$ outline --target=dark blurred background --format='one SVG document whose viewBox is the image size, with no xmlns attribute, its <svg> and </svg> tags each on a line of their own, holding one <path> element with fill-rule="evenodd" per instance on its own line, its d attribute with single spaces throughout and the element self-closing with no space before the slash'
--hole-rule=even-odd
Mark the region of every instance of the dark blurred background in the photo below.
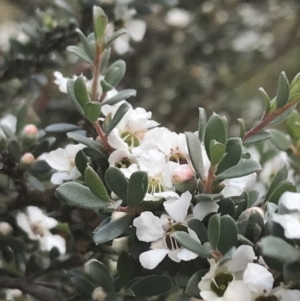
<svg viewBox="0 0 300 301">
<path fill-rule="evenodd" d="M 143 41 L 138 43 L 130 42 L 134 50 L 121 56 L 114 52 L 113 58 L 123 58 L 127 63 L 127 73 L 118 88 L 133 88 L 137 90 L 137 97 L 129 101 L 135 106 L 141 106 L 153 112 L 153 117 L 163 125 L 177 131 L 196 130 L 198 119 L 198 106 L 204 107 L 210 112 L 216 111 L 225 115 L 230 119 L 232 133 L 238 130 L 236 118 L 243 116 L 249 127 L 261 116 L 262 106 L 257 90 L 262 85 L 272 98 L 276 93 L 276 86 L 279 73 L 284 70 L 290 80 L 300 71 L 300 1 L 296 0 L 256 0 L 214 0 L 148 1 L 127 1 L 137 12 L 136 18 L 144 20 L 147 24 L 147 30 Z M 87 67 L 84 63 L 78 62 L 64 51 L 66 46 L 78 43 L 78 38 L 74 30 L 78 26 L 86 33 L 90 32 L 92 24 L 91 12 L 93 4 L 101 5 L 113 21 L 113 0 L 93 1 L 75 0 L 71 1 L 19 0 L 0 0 L 0 103 L 2 111 L 13 110 L 22 100 L 32 104 L 31 119 L 43 126 L 58 121 L 77 122 L 79 117 L 71 107 L 66 95 L 60 93 L 53 83 L 53 71 L 58 70 L 66 76 L 71 76 L 85 71 Z M 24 27 L 27 36 L 21 33 Z M 9 38 L 16 38 L 9 44 Z"/>
</svg>

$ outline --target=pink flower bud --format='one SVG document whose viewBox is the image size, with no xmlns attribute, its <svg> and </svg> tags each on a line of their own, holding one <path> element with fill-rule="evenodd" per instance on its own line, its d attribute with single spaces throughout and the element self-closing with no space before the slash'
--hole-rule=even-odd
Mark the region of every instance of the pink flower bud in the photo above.
<svg viewBox="0 0 300 301">
<path fill-rule="evenodd" d="M 9 223 L 5 222 L 0 222 L 0 233 L 3 235 L 10 235 L 13 231 L 13 229 Z"/>
<path fill-rule="evenodd" d="M 29 164 L 33 163 L 35 161 L 35 157 L 30 153 L 26 153 L 22 156 L 21 161 L 22 163 Z"/>
<path fill-rule="evenodd" d="M 32 136 L 36 135 L 38 132 L 38 128 L 33 124 L 29 124 L 25 126 L 23 130 L 23 133 L 27 135 Z"/>
<path fill-rule="evenodd" d="M 190 180 L 195 178 L 195 174 L 192 168 L 187 164 L 182 164 L 175 168 L 175 169 L 172 174 L 171 180 L 173 184 L 182 183 Z"/>
</svg>

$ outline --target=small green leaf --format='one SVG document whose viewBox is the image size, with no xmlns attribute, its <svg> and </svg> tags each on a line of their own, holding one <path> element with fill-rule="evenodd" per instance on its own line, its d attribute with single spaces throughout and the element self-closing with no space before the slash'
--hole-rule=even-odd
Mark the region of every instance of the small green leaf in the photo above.
<svg viewBox="0 0 300 301">
<path fill-rule="evenodd" d="M 100 209 L 105 207 L 109 204 L 100 199 L 93 194 L 88 187 L 82 185 L 74 182 L 68 182 L 63 184 L 59 187 L 56 190 L 60 196 L 64 199 L 69 203 L 75 206 L 91 209 Z"/>
<path fill-rule="evenodd" d="M 295 105 L 294 105 L 288 109 L 286 110 L 270 122 L 269 122 L 267 126 L 270 126 L 278 124 L 285 120 L 295 109 L 297 105 L 296 103 Z"/>
<path fill-rule="evenodd" d="M 96 196 L 100 199 L 105 202 L 110 202 L 111 200 L 104 185 L 102 181 L 96 172 L 88 165 L 85 170 L 84 175 L 85 180 L 87 185 L 92 192 Z"/>
<path fill-rule="evenodd" d="M 235 138 L 229 138 L 227 141 L 226 148 L 225 150 L 226 154 L 225 156 L 218 166 L 218 168 L 216 174 L 218 174 L 224 171 L 237 164 L 241 158 L 242 154 L 242 143 L 241 138 L 233 137 Z"/>
<path fill-rule="evenodd" d="M 74 87 L 74 92 L 77 100 L 81 107 L 84 108 L 86 104 L 90 102 L 90 97 L 87 90 L 85 82 L 82 76 L 80 76 L 75 80 Z"/>
<path fill-rule="evenodd" d="M 238 164 L 232 167 L 217 175 L 216 179 L 219 180 L 223 180 L 227 179 L 236 178 L 248 175 L 254 172 L 261 170 L 261 166 L 260 165 L 257 161 L 250 159 L 241 159 Z"/>
<path fill-rule="evenodd" d="M 294 78 L 291 83 L 289 89 L 290 87 L 290 96 L 292 96 L 299 93 L 300 91 L 300 73 L 298 73 Z"/>
<path fill-rule="evenodd" d="M 271 134 L 269 132 L 265 131 L 262 131 L 254 135 L 243 141 L 243 144 L 246 145 L 255 143 L 263 141 L 268 139 L 271 138 Z"/>
<path fill-rule="evenodd" d="M 240 131 L 239 137 L 242 139 L 244 138 L 246 130 L 245 127 L 245 123 L 244 119 L 240 118 L 238 119 L 237 119 L 239 123 Z"/>
<path fill-rule="evenodd" d="M 193 166 L 198 175 L 201 179 L 203 179 L 207 176 L 204 173 L 204 166 L 202 154 L 202 147 L 201 143 L 199 139 L 194 133 L 190 132 L 185 132 L 188 149 L 189 155 Z"/>
<path fill-rule="evenodd" d="M 105 42 L 104 48 L 106 48 L 110 47 L 113 42 L 120 36 L 127 33 L 127 32 L 128 31 L 123 28 L 115 32 L 112 36 L 108 38 Z"/>
<path fill-rule="evenodd" d="M 274 129 L 271 129 L 267 131 L 271 134 L 271 140 L 272 142 L 279 150 L 286 151 L 289 149 L 292 144 L 292 142 L 290 136 L 278 130 Z"/>
<path fill-rule="evenodd" d="M 67 82 L 67 91 L 68 95 L 77 111 L 81 114 L 84 115 L 83 109 L 79 102 L 78 102 L 77 98 L 75 94 L 74 88 L 75 84 L 75 80 L 69 79 Z"/>
<path fill-rule="evenodd" d="M 17 134 L 21 132 L 21 131 L 24 127 L 26 123 L 26 122 L 28 107 L 26 104 L 23 104 L 18 111 L 17 116 L 16 133 Z"/>
<path fill-rule="evenodd" d="M 221 218 L 219 214 L 214 214 L 214 215 L 210 217 L 208 227 L 208 239 L 213 249 L 216 250 L 219 242 L 220 237 L 220 233 L 221 229 L 220 230 L 221 224 Z"/>
<path fill-rule="evenodd" d="M 205 128 L 204 141 L 205 148 L 209 158 L 211 159 L 210 156 L 210 144 L 212 140 L 215 140 L 220 143 L 226 145 L 227 141 L 227 128 L 222 117 L 214 113 L 213 114 L 209 119 Z"/>
<path fill-rule="evenodd" d="M 188 227 L 194 231 L 197 235 L 199 239 L 202 244 L 208 241 L 208 239 L 207 230 L 203 222 L 202 222 L 198 219 L 195 218 L 188 221 Z"/>
<path fill-rule="evenodd" d="M 210 253 L 201 243 L 192 238 L 189 234 L 183 231 L 175 231 L 172 235 L 183 247 L 195 253 L 200 256 L 200 257 L 205 258 L 209 257 Z"/>
<path fill-rule="evenodd" d="M 118 258 L 117 265 L 118 274 L 120 278 L 122 285 L 125 289 L 131 277 L 132 273 L 133 265 L 132 267 L 132 262 L 130 257 L 126 252 L 122 251 Z"/>
<path fill-rule="evenodd" d="M 103 148 L 100 143 L 99 143 L 94 140 L 80 134 L 75 132 L 69 132 L 71 133 L 67 133 L 68 138 L 73 140 L 79 143 L 81 143 L 100 152 L 102 152 Z"/>
<path fill-rule="evenodd" d="M 151 276 L 144 277 L 139 280 L 133 284 L 130 288 L 133 292 L 137 299 L 138 298 L 144 298 L 162 295 L 167 293 L 172 289 L 173 285 L 173 283 L 171 279 L 167 276 L 162 275 L 162 276 L 155 275 L 151 275 Z"/>
<path fill-rule="evenodd" d="M 125 100 L 133 96 L 136 96 L 136 90 L 132 89 L 126 89 L 128 90 L 123 90 L 119 92 L 114 96 L 107 100 L 103 102 L 103 105 L 109 104 L 107 105 L 113 105 L 123 100 Z"/>
<path fill-rule="evenodd" d="M 83 176 L 85 171 L 85 170 L 87 166 L 90 162 L 88 158 L 84 152 L 82 151 L 84 150 L 79 150 L 76 155 L 75 158 L 75 164 L 77 168 L 80 172 Z"/>
<path fill-rule="evenodd" d="M 261 243 L 262 251 L 263 255 L 276 259 L 283 263 L 288 262 L 298 261 L 300 257 L 300 250 L 294 247 L 282 239 L 274 236 L 268 236 L 264 238 L 263 238 Z"/>
<path fill-rule="evenodd" d="M 296 141 L 300 139 L 300 116 L 299 114 L 295 109 L 286 120 L 286 125 L 288 133 L 294 141 Z"/>
<path fill-rule="evenodd" d="M 285 282 L 285 284 L 288 284 L 293 282 L 297 283 L 300 279 L 300 266 L 299 262 L 288 262 L 284 264 L 283 275 Z"/>
<path fill-rule="evenodd" d="M 67 52 L 68 51 L 74 54 L 86 62 L 90 64 L 93 64 L 93 62 L 87 53 L 81 48 L 77 46 L 68 46 L 67 48 Z"/>
<path fill-rule="evenodd" d="M 90 43 L 86 37 L 83 33 L 78 27 L 75 31 L 78 33 L 79 37 L 85 52 L 88 55 L 92 62 L 94 59 L 94 51 L 90 44 Z"/>
<path fill-rule="evenodd" d="M 97 121 L 101 112 L 101 103 L 97 102 L 89 102 L 91 103 L 87 103 L 84 107 L 84 111 L 85 117 L 93 123 Z"/>
<path fill-rule="evenodd" d="M 105 76 L 105 80 L 110 86 L 114 87 L 121 81 L 125 74 L 126 70 L 126 63 L 122 60 L 118 60 L 111 65 Z"/>
<path fill-rule="evenodd" d="M 109 124 L 106 134 L 107 135 L 115 128 L 122 119 L 127 112 L 131 107 L 127 102 L 124 102 L 118 109 L 115 114 L 113 118 Z"/>
<path fill-rule="evenodd" d="M 257 90 L 261 93 L 259 94 L 261 94 L 264 106 L 264 108 L 265 114 L 269 112 L 271 107 L 270 100 L 269 96 L 268 95 L 265 90 L 261 87 Z"/>
<path fill-rule="evenodd" d="M 288 191 L 291 192 L 297 192 L 297 188 L 291 182 L 287 180 L 283 180 L 276 186 L 270 194 L 268 198 L 263 202 L 271 202 L 277 204 L 278 204 L 278 202 L 283 193 Z"/>
<path fill-rule="evenodd" d="M 193 274 L 194 275 L 190 278 L 186 287 L 185 293 L 195 298 L 199 299 L 200 294 L 199 283 L 207 272 L 207 270 L 200 270 Z"/>
<path fill-rule="evenodd" d="M 225 153 L 225 145 L 220 143 L 213 139 L 210 143 L 210 151 L 211 165 L 215 166 L 216 165 L 220 162 L 221 162 L 224 157 Z"/>
<path fill-rule="evenodd" d="M 124 175 L 118 168 L 114 167 L 109 167 L 106 172 L 105 175 L 105 179 L 106 183 L 113 192 L 121 199 L 126 202 L 127 202 L 127 193 L 128 181 Z"/>
<path fill-rule="evenodd" d="M 139 205 L 143 200 L 148 190 L 148 176 L 146 172 L 142 171 L 135 171 L 131 176 L 128 183 L 127 199 L 127 203 L 129 207 L 135 207 Z"/>
<path fill-rule="evenodd" d="M 217 248 L 223 255 L 226 254 L 229 249 L 236 246 L 238 242 L 238 230 L 237 226 L 235 222 L 230 216 L 226 215 L 221 217 L 220 224 L 220 230 L 219 239 L 218 243 Z"/>
<path fill-rule="evenodd" d="M 100 7 L 96 6 L 94 6 L 93 11 L 93 19 L 94 31 L 97 42 L 102 43 L 102 42 L 104 39 L 106 28 L 108 23 L 108 19 L 104 12 Z"/>
<path fill-rule="evenodd" d="M 8 143 L 8 150 L 9 154 L 11 157 L 15 162 L 20 162 L 22 156 L 22 152 L 21 147 L 17 140 L 13 139 L 10 139 Z"/>
<path fill-rule="evenodd" d="M 199 115 L 198 132 L 198 137 L 202 143 L 204 141 L 204 137 L 205 129 L 207 121 L 207 119 L 206 112 L 204 108 L 200 107 L 199 110 Z"/>
<path fill-rule="evenodd" d="M 288 175 L 288 169 L 286 165 L 282 165 L 282 166 L 275 176 L 274 177 L 268 189 L 265 197 L 265 201 L 269 199 L 270 196 L 279 183 L 287 179 Z"/>
<path fill-rule="evenodd" d="M 277 108 L 281 108 L 285 106 L 289 99 L 289 82 L 286 76 L 285 72 L 281 72 L 278 82 L 276 100 L 276 106 Z"/>
<path fill-rule="evenodd" d="M 95 285 L 87 279 L 81 276 L 74 276 L 76 277 L 72 277 L 71 279 L 78 293 L 82 296 L 89 299 L 92 299 L 92 294 L 95 288 Z"/>
<path fill-rule="evenodd" d="M 120 293 L 111 293 L 109 294 L 105 297 L 103 301 L 124 301 L 124 295 Z"/>
<path fill-rule="evenodd" d="M 94 241 L 97 245 L 106 242 L 110 241 L 123 234 L 130 224 L 131 218 L 128 214 L 116 220 L 110 222 L 104 225 L 96 230 L 93 237 Z"/>
<path fill-rule="evenodd" d="M 105 265 L 96 260 L 93 260 L 89 263 L 88 268 L 88 273 L 89 275 L 97 286 L 99 286 L 103 287 L 106 292 L 109 293 L 113 293 L 115 290 L 114 282 L 111 276 L 110 275 L 109 271 Z"/>
<path fill-rule="evenodd" d="M 46 127 L 45 130 L 48 133 L 64 133 L 78 130 L 82 129 L 78 126 L 73 124 L 65 123 L 54 123 L 56 124 L 52 124 Z"/>
</svg>

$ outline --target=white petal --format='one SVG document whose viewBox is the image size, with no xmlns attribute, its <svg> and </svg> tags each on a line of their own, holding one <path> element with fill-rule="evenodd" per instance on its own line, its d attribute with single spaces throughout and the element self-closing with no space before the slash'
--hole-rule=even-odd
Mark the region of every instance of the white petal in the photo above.
<svg viewBox="0 0 300 301">
<path fill-rule="evenodd" d="M 19 212 L 16 217 L 16 220 L 18 225 L 22 230 L 28 234 L 29 238 L 33 240 L 37 240 L 38 239 L 36 235 L 33 232 L 30 226 L 29 221 L 27 215 L 22 212 Z"/>
<path fill-rule="evenodd" d="M 180 222 L 184 221 L 187 215 L 188 208 L 189 208 L 192 197 L 191 192 L 187 191 L 181 195 L 179 199 L 166 201 L 163 203 L 164 207 L 167 212 L 175 221 Z"/>
<path fill-rule="evenodd" d="M 125 158 L 132 157 L 132 156 L 128 150 L 129 149 L 118 149 L 111 153 L 111 155 L 109 157 L 109 163 L 114 165 L 115 164 L 119 162 L 123 159 Z"/>
<path fill-rule="evenodd" d="M 258 294 L 262 294 L 265 292 L 269 293 L 271 290 L 273 286 L 274 280 L 272 274 L 264 267 L 258 264 L 254 263 L 249 263 L 243 275 L 243 280 L 244 282 L 252 293 Z"/>
<path fill-rule="evenodd" d="M 214 201 L 200 201 L 193 209 L 193 213 L 194 217 L 202 221 L 208 214 L 213 213 L 218 211 L 219 205 Z"/>
<path fill-rule="evenodd" d="M 82 148 L 86 147 L 85 145 L 81 144 L 70 144 L 66 146 L 65 149 L 66 154 L 69 160 L 75 160 L 76 154 L 77 154 L 79 150 L 84 149 Z"/>
<path fill-rule="evenodd" d="M 203 300 L 208 301 L 223 301 L 223 298 L 222 297 L 218 297 L 217 294 L 216 294 L 212 291 L 202 291 L 201 290 L 200 295 L 203 299 Z"/>
<path fill-rule="evenodd" d="M 28 216 L 30 223 L 33 223 L 43 221 L 46 216 L 41 209 L 35 206 L 29 206 L 26 208 L 26 212 Z"/>
<path fill-rule="evenodd" d="M 290 211 L 296 210 L 300 211 L 300 195 L 299 193 L 287 192 L 286 192 L 280 197 L 279 202 L 286 207 L 288 210 L 292 210 Z"/>
<path fill-rule="evenodd" d="M 232 259 L 225 263 L 228 269 L 229 270 L 233 273 L 244 271 L 249 263 L 253 261 L 256 257 L 252 247 L 251 246 L 241 245 L 234 253 Z"/>
<path fill-rule="evenodd" d="M 282 215 L 274 214 L 272 218 L 273 221 L 280 224 L 283 227 L 285 236 L 290 239 L 299 239 L 300 237 L 300 224 L 299 220 L 298 220 L 291 215 L 287 214 Z"/>
<path fill-rule="evenodd" d="M 120 55 L 122 55 L 126 53 L 130 50 L 129 39 L 128 35 L 124 34 L 117 39 L 115 41 L 113 45 L 114 45 L 114 50 Z"/>
<path fill-rule="evenodd" d="M 281 297 L 280 301 L 299 301 L 300 299 L 300 290 L 284 290 L 281 295 Z"/>
<path fill-rule="evenodd" d="M 51 182 L 55 185 L 59 185 L 64 184 L 62 183 L 66 180 L 69 180 L 70 179 L 70 175 L 66 172 L 56 172 L 58 173 L 54 173 L 51 177 Z"/>
<path fill-rule="evenodd" d="M 45 226 L 47 229 L 51 229 L 57 226 L 58 225 L 58 221 L 56 219 L 49 217 L 45 216 L 43 222 L 44 220 Z"/>
<path fill-rule="evenodd" d="M 151 250 L 140 254 L 139 259 L 141 264 L 144 268 L 152 270 L 153 269 L 164 259 L 167 254 L 168 254 L 169 250 L 165 249 L 157 249 L 155 250 Z"/>
<path fill-rule="evenodd" d="M 123 141 L 119 135 L 119 130 L 115 128 L 115 129 L 111 130 L 113 131 L 108 135 L 108 142 L 110 146 L 116 149 L 128 149 L 128 145 Z"/>
<path fill-rule="evenodd" d="M 128 33 L 132 39 L 133 40 L 137 42 L 141 41 L 143 38 L 145 34 L 146 30 L 146 23 L 142 20 L 133 20 L 129 22 L 128 22 L 126 26 L 126 28 L 128 31 Z"/>
<path fill-rule="evenodd" d="M 70 163 L 66 153 L 64 149 L 60 148 L 57 149 L 45 155 L 45 158 L 44 158 L 49 165 L 51 167 L 59 171 L 68 171 L 70 167 Z"/>
<path fill-rule="evenodd" d="M 41 248 L 42 250 L 47 251 L 51 251 L 52 248 L 55 247 L 58 249 L 61 255 L 65 254 L 66 250 L 66 243 L 64 239 L 64 238 L 59 235 L 52 235 L 48 230 L 45 234 L 44 232 L 44 236 L 40 238 Z"/>
<path fill-rule="evenodd" d="M 152 212 L 146 211 L 145 211 L 138 217 L 134 219 L 133 224 L 136 228 L 136 234 L 138 238 L 140 241 L 151 242 L 155 241 L 162 237 L 163 237 L 164 233 L 165 233 L 160 221 L 160 219 L 156 216 L 154 216 Z"/>
<path fill-rule="evenodd" d="M 156 193 L 152 194 L 156 197 L 168 199 L 172 198 L 176 199 L 179 198 L 178 194 L 176 192 L 172 191 L 163 191 L 165 192 Z"/>
<path fill-rule="evenodd" d="M 223 301 L 252 301 L 252 297 L 250 292 L 247 287 L 243 281 L 232 281 L 228 286 L 223 296 Z"/>
<path fill-rule="evenodd" d="M 186 261 L 189 261 L 194 259 L 198 257 L 199 256 L 195 253 L 187 249 L 183 248 L 177 255 L 178 259 Z"/>
</svg>

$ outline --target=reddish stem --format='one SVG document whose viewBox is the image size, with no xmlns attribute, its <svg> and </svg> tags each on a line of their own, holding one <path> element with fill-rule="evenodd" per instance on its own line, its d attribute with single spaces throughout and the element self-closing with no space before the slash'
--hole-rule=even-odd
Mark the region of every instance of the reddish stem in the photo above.
<svg viewBox="0 0 300 301">
<path fill-rule="evenodd" d="M 101 139 L 107 152 L 110 153 L 113 151 L 113 148 L 109 145 L 108 140 L 106 135 L 103 131 L 98 121 L 96 121 L 93 125 L 98 135 Z"/>
<path fill-rule="evenodd" d="M 272 121 L 281 114 L 288 109 L 298 103 L 298 101 L 294 101 L 294 102 L 287 103 L 284 107 L 275 109 L 275 110 L 266 114 L 258 125 L 254 127 L 247 132 L 243 138 L 243 142 L 244 141 L 252 136 L 253 136 L 258 133 L 264 128 Z"/>
<path fill-rule="evenodd" d="M 98 85 L 100 72 L 101 60 L 102 47 L 101 44 L 96 43 L 95 56 L 94 60 L 93 73 L 92 93 L 91 95 L 92 101 L 98 101 Z"/>
<path fill-rule="evenodd" d="M 207 178 L 205 182 L 204 183 L 204 193 L 208 193 L 208 194 L 212 192 L 212 185 L 215 179 L 216 166 L 211 165 L 209 169 Z"/>
</svg>

